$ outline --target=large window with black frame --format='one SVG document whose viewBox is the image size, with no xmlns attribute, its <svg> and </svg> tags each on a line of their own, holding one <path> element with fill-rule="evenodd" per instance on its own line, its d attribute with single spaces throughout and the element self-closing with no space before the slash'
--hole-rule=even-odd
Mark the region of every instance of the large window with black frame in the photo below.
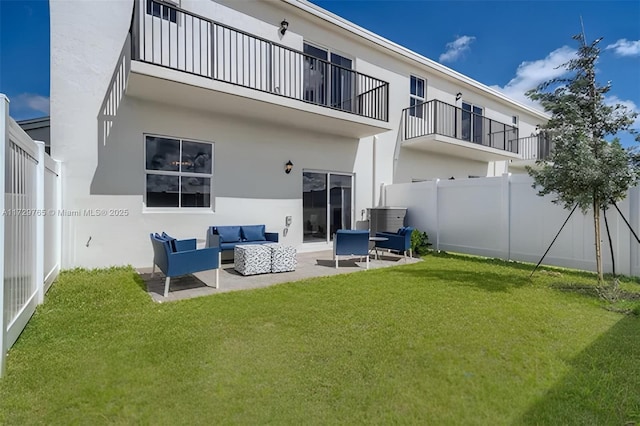
<svg viewBox="0 0 640 426">
<path fill-rule="evenodd" d="M 182 139 L 163 136 L 145 135 L 145 169 L 146 181 L 145 202 L 147 208 L 211 208 L 211 193 L 213 173 L 213 158 L 214 144 L 210 142 L 205 142 Z"/>
</svg>

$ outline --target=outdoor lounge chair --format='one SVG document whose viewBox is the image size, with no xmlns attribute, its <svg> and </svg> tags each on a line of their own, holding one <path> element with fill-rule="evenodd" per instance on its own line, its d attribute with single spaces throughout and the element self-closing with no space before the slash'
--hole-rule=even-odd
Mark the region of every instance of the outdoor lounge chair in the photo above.
<svg viewBox="0 0 640 426">
<path fill-rule="evenodd" d="M 333 245 L 333 254 L 336 270 L 338 267 L 338 256 L 352 256 L 352 255 L 364 257 L 366 258 L 366 269 L 369 269 L 369 231 L 363 230 L 344 230 L 340 229 L 334 234 Z"/>
<path fill-rule="evenodd" d="M 375 237 L 384 237 L 388 239 L 384 241 L 376 241 L 376 248 L 383 248 L 396 251 L 399 253 L 403 253 L 406 261 L 407 250 L 409 253 L 409 257 L 412 257 L 411 242 L 411 235 L 414 229 L 411 227 L 402 227 L 396 233 L 384 232 L 377 232 Z"/>
<path fill-rule="evenodd" d="M 152 274 L 152 278 L 154 277 L 156 265 L 166 276 L 165 282 L 164 297 L 168 296 L 170 282 L 170 278 L 174 277 L 212 269 L 216 269 L 215 288 L 218 288 L 220 261 L 220 249 L 216 247 L 196 249 L 196 239 L 181 240 L 177 240 L 164 233 L 162 235 L 156 234 L 149 234 L 153 248 L 154 254 Z"/>
</svg>

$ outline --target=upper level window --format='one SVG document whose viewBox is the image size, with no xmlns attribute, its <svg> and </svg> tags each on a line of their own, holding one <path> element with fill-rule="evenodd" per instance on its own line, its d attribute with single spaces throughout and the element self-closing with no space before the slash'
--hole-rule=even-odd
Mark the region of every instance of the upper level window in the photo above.
<svg viewBox="0 0 640 426">
<path fill-rule="evenodd" d="M 327 49 L 306 42 L 303 44 L 304 60 L 304 99 L 315 104 L 326 105 L 339 109 L 349 111 L 354 111 L 355 103 L 352 66 L 352 59 Z"/>
<path fill-rule="evenodd" d="M 425 86 L 426 88 L 425 80 L 421 78 L 414 76 L 410 76 L 410 108 L 409 112 L 411 116 L 422 118 L 424 118 L 424 112 L 425 92 Z"/>
<path fill-rule="evenodd" d="M 146 0 L 146 13 L 155 17 L 159 17 L 174 23 L 178 22 L 177 21 L 177 10 L 164 4 L 159 3 L 153 0 Z"/>
<path fill-rule="evenodd" d="M 483 114 L 484 110 L 482 107 L 463 101 L 462 104 L 462 121 L 461 125 L 462 129 L 462 139 L 475 143 L 487 145 L 490 142 L 484 138 L 484 125 Z"/>
<path fill-rule="evenodd" d="M 145 135 L 146 207 L 168 207 L 183 208 L 190 207 L 211 208 L 211 186 L 213 174 L 213 143 L 201 142 L 165 137 Z"/>
<path fill-rule="evenodd" d="M 518 124 L 518 117 L 519 116 L 516 115 L 512 116 L 512 124 L 515 126 L 519 125 Z"/>
</svg>

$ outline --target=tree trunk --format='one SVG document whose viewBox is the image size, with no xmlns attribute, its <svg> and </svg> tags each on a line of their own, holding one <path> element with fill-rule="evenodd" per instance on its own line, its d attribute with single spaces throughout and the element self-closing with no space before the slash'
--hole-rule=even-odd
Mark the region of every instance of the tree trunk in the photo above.
<svg viewBox="0 0 640 426">
<path fill-rule="evenodd" d="M 596 267 L 598 276 L 598 280 L 601 285 L 604 281 L 602 260 L 601 243 L 600 220 L 600 210 L 599 206 L 600 204 L 598 199 L 594 197 L 593 208 L 595 237 L 596 264 Z"/>
</svg>

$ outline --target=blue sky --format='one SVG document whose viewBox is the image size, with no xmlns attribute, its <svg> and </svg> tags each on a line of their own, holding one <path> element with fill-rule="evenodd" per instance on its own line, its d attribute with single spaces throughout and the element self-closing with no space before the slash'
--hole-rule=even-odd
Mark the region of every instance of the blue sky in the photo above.
<svg viewBox="0 0 640 426">
<path fill-rule="evenodd" d="M 496 87 L 517 100 L 529 102 L 523 95 L 526 90 L 558 74 L 557 66 L 570 58 L 577 45 L 570 37 L 580 31 L 580 16 L 583 21 L 588 41 L 604 36 L 600 45 L 602 52 L 598 66 L 599 82 L 611 81 L 613 86 L 608 101 L 622 103 L 635 110 L 640 110 L 640 1 L 419 1 L 313 0 L 314 3 L 359 25 L 490 86 Z M 10 114 L 17 120 L 48 115 L 49 79 L 49 33 L 48 2 L 44 0 L 19 1 L 1 0 L 0 5 L 0 91 L 11 99 Z M 295 21 L 291 19 L 290 29 L 295 31 Z M 631 138 L 625 137 L 624 142 L 630 143 Z M 640 128 L 640 119 L 635 126 Z"/>
</svg>

